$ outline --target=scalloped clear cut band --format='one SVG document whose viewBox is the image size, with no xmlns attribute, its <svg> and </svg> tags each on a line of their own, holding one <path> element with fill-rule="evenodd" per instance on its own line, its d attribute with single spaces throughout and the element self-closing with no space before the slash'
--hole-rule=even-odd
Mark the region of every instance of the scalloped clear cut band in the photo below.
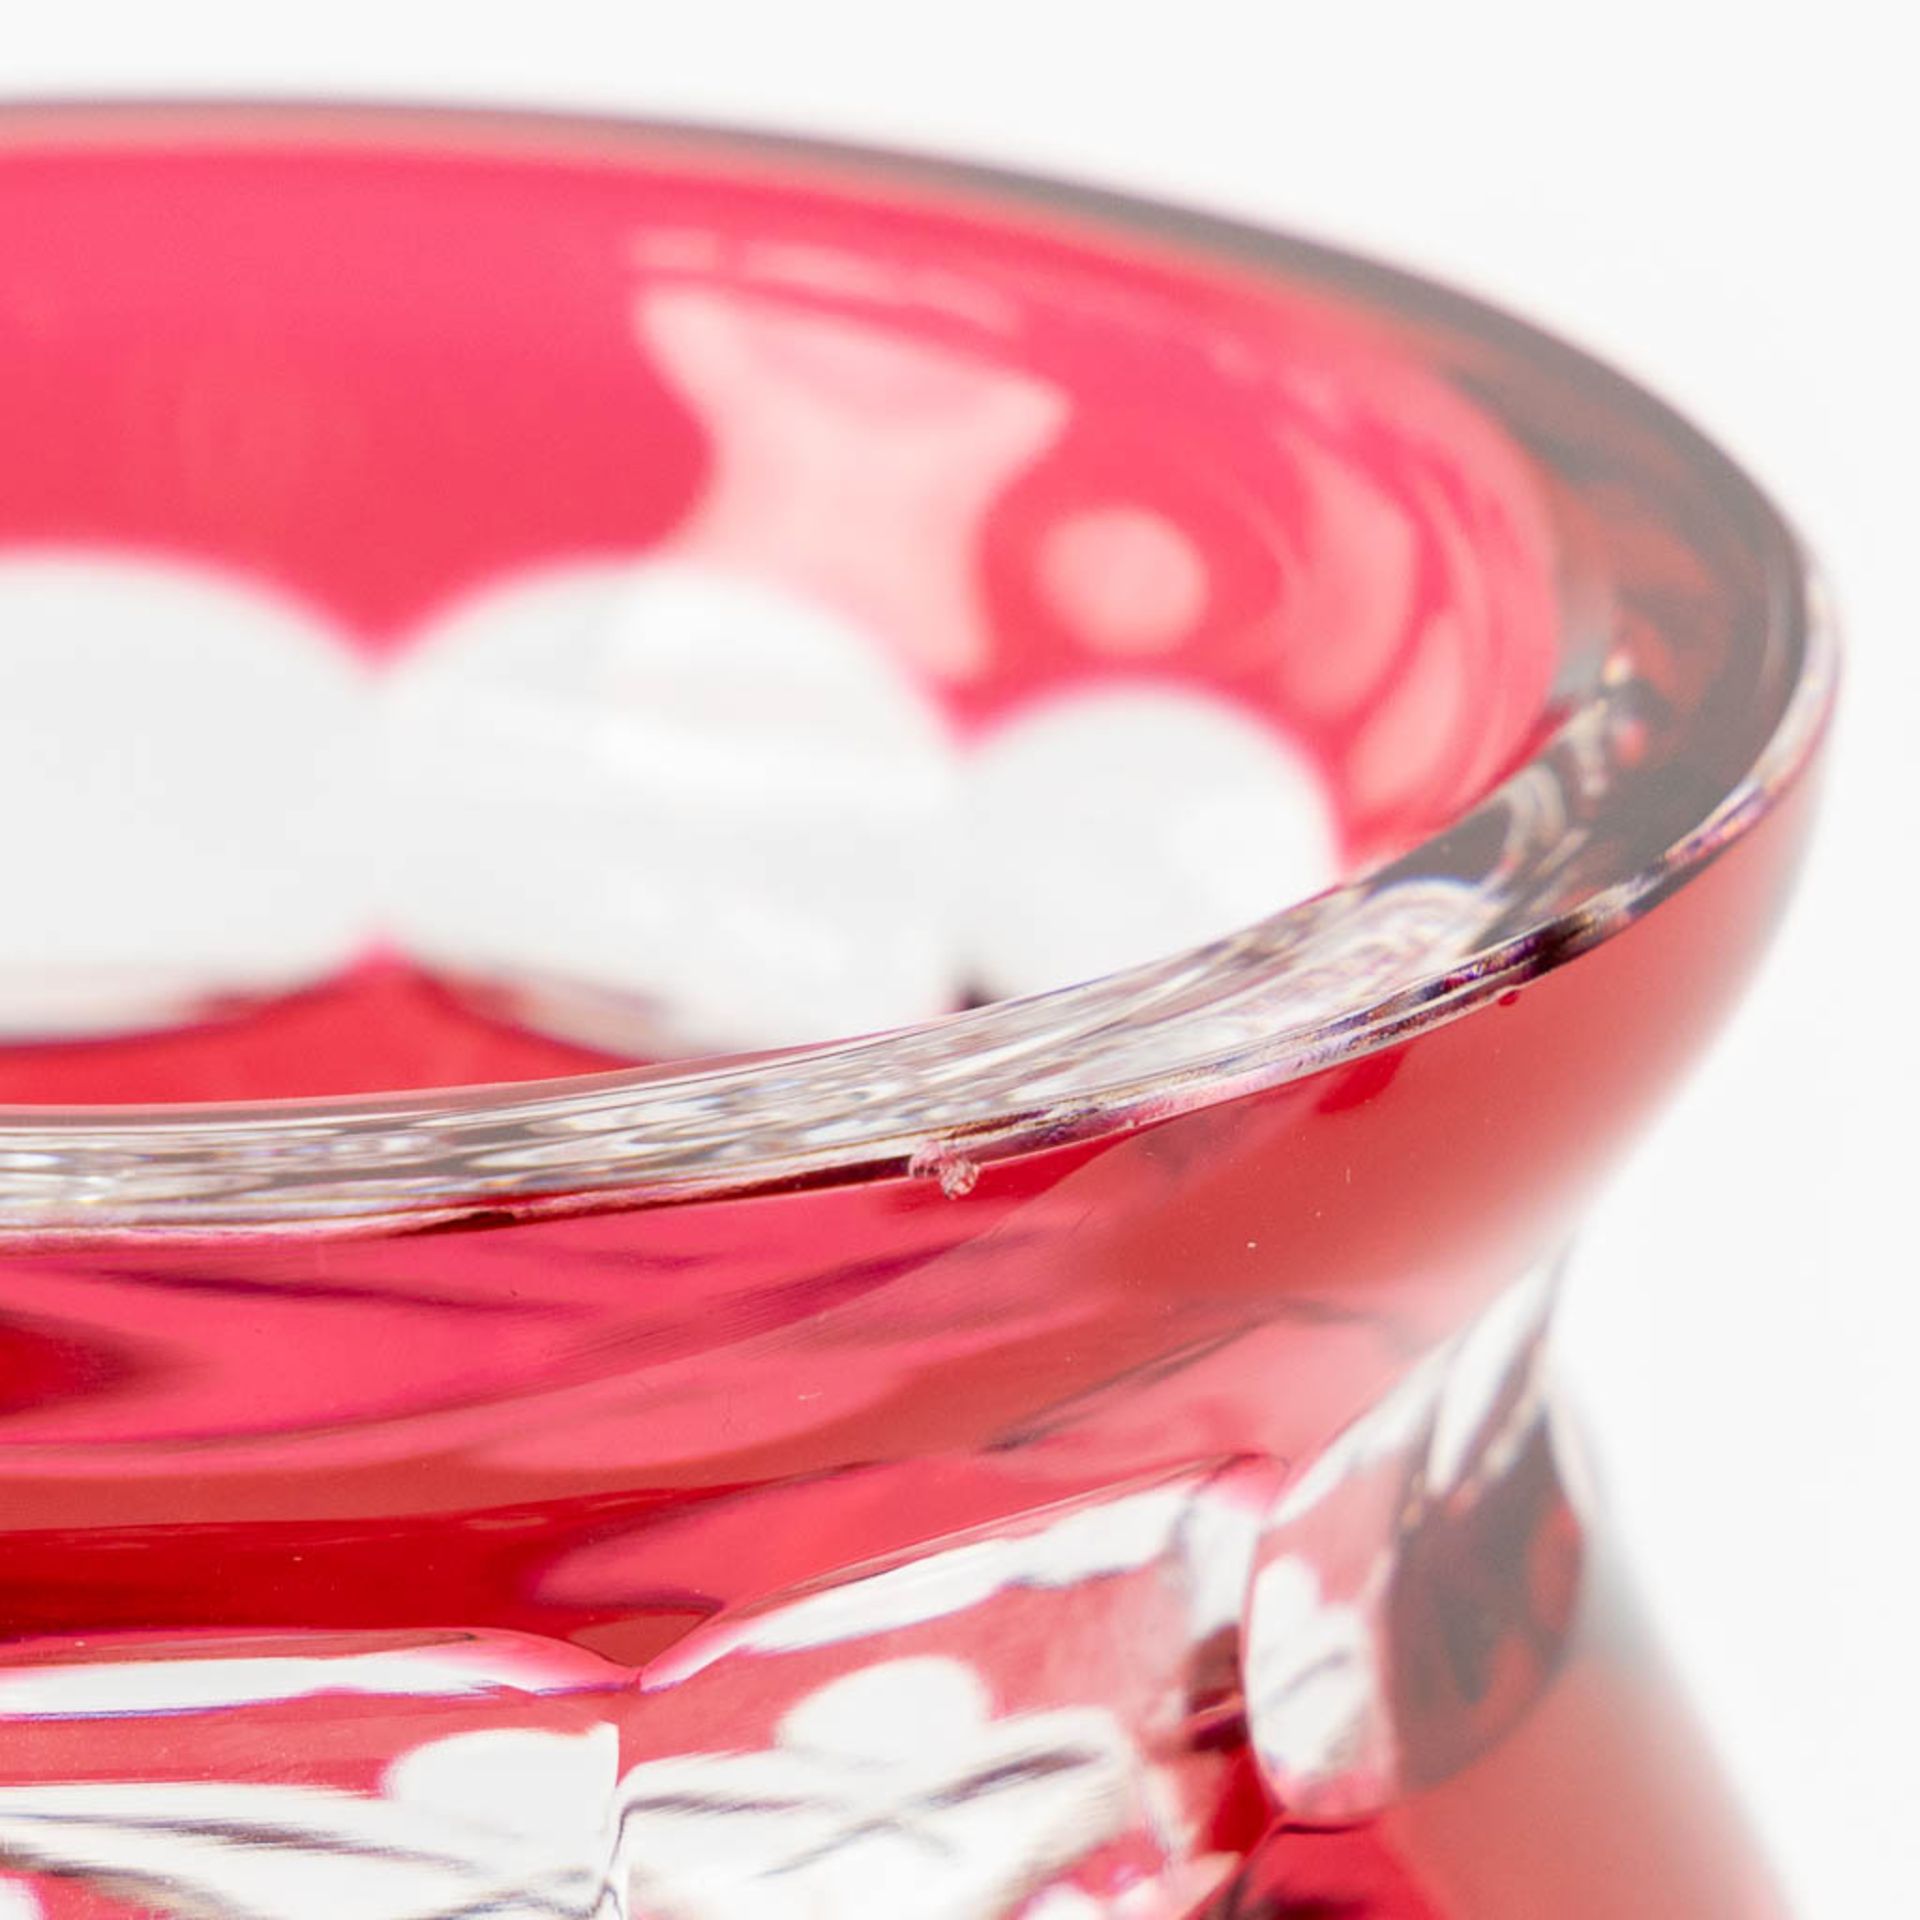
<svg viewBox="0 0 1920 1920">
<path fill-rule="evenodd" d="M 0 808 L 14 824 L 0 956 L 0 1912 L 66 1920 L 187 1912 L 261 1920 L 533 1920 L 854 1920 L 1759 1919 L 1780 1910 L 1696 1740 L 1637 1643 L 1541 1371 L 1556 1259 L 1592 1187 L 1735 997 L 1795 869 L 1835 663 L 1802 555 L 1751 483 L 1661 405 L 1577 353 L 1457 295 L 1303 242 L 1072 188 L 810 143 L 576 120 L 345 107 L 17 108 L 0 117 L 0 421 L 36 458 L 0 465 Z"/>
</svg>

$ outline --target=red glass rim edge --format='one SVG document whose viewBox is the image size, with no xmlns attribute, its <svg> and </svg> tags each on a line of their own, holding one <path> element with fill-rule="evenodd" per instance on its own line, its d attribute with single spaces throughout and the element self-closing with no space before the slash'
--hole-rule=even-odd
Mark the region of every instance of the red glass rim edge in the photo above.
<svg viewBox="0 0 1920 1920">
<path fill-rule="evenodd" d="M 1659 858 L 1596 889 L 1569 911 L 1306 1025 L 1281 1023 L 1225 1058 L 1198 1056 L 1057 1102 L 1018 1100 L 985 1075 L 978 1106 L 921 1115 L 871 1102 L 864 1126 L 850 1127 L 829 1096 L 912 1073 L 908 1044 L 937 1037 L 943 1062 L 1028 1060 L 1131 1023 L 1153 1023 L 1176 982 L 1182 1007 L 1216 974 L 1223 989 L 1240 985 L 1254 935 L 1272 973 L 1276 931 L 1312 910 L 1323 920 L 1366 892 L 1360 881 L 1208 947 L 1030 1000 L 1001 1002 L 895 1033 L 822 1043 L 784 1053 L 532 1082 L 258 1104 L 154 1108 L 0 1107 L 0 1234 L 351 1225 L 399 1212 L 415 1218 L 516 1201 L 662 1200 L 930 1168 L 948 1156 L 982 1160 L 1112 1131 L 1334 1066 L 1475 1010 L 1626 927 L 1769 814 L 1813 757 L 1831 710 L 1838 668 L 1834 628 L 1800 542 L 1751 479 L 1665 405 L 1588 355 L 1468 295 L 1315 242 L 1125 194 L 928 156 L 755 130 L 505 108 L 190 99 L 0 103 L 0 149 L 108 146 L 152 138 L 424 146 L 446 152 L 632 164 L 670 151 L 708 163 L 802 162 L 841 187 L 866 184 L 1024 218 L 1068 217 L 1082 233 L 1171 243 L 1197 264 L 1308 284 L 1389 324 L 1436 319 L 1486 352 L 1539 362 L 1547 376 L 1599 384 L 1696 470 L 1701 484 L 1737 492 L 1776 582 L 1771 642 L 1786 645 L 1796 667 L 1775 724 L 1742 778 Z M 818 1140 L 796 1147 L 793 1124 L 756 1134 L 754 1104 L 727 1100 L 755 1083 L 786 1113 L 825 1093 Z M 159 1158 L 167 1191 L 131 1197 L 115 1173 Z M 711 1122 L 704 1153 L 678 1137 L 691 1104 Z M 667 1161 L 633 1135 L 661 1123 L 677 1138 Z M 360 1176 L 346 1144 L 388 1142 Z M 456 1142 L 484 1133 L 491 1177 Z M 7 1171 L 27 1158 L 42 1163 L 23 1184 Z M 420 1133 L 414 1155 L 394 1135 Z M 323 1157 L 336 1178 L 311 1177 Z"/>
</svg>

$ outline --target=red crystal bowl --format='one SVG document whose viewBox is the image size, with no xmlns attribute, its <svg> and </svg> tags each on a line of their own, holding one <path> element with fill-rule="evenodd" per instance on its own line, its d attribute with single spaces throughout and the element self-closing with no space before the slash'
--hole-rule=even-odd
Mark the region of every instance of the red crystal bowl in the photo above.
<svg viewBox="0 0 1920 1920">
<path fill-rule="evenodd" d="M 0 1099 L 43 1107 L 300 1099 L 298 1110 L 35 1116 L 61 1151 L 0 1199 L 49 1225 L 282 1215 L 286 1181 L 316 1214 L 614 1186 L 676 1192 L 872 1172 L 925 1151 L 996 1155 L 1324 1068 L 1490 1004 L 1639 918 L 1775 808 L 1816 738 L 1831 672 L 1792 541 L 1748 484 L 1656 404 L 1578 356 L 1459 298 L 1297 242 L 1012 178 L 784 143 L 585 123 L 393 112 L 200 109 L 14 112 L 0 160 L 10 270 L 0 415 L 22 458 L 0 472 L 0 610 L 42 673 L 14 703 L 16 805 L 35 811 L 0 988 Z"/>
<path fill-rule="evenodd" d="M 1793 872 L 1835 668 L 1800 550 L 1754 486 L 1662 405 L 1582 355 L 1459 295 L 1300 240 L 1019 177 L 787 140 L 527 115 L 207 105 L 8 110 L 0 133 L 0 799 L 11 825 L 0 997 L 0 1911 L 54 1919 L 534 1916 L 580 1920 L 1282 1920 L 1755 1920 L 1779 1911 L 1593 1541 L 1541 1368 L 1555 1260 L 1589 1191 L 1735 997 Z"/>
</svg>

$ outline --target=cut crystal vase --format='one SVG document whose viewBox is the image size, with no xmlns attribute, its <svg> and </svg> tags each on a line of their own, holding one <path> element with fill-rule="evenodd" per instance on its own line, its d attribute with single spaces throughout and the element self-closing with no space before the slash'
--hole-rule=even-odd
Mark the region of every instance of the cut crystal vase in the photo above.
<svg viewBox="0 0 1920 1920">
<path fill-rule="evenodd" d="M 1543 1365 L 1559 1256 L 1592 1191 L 1738 994 L 1795 868 L 1835 666 L 1801 552 L 1755 486 L 1665 407 L 1583 355 L 1464 297 L 1310 243 L 1030 179 L 790 140 L 514 114 L 206 105 L 8 109 L 0 126 L 0 1383 L 0 1917 L 19 1920 L 1776 1920 L 1779 1903 L 1605 1551 Z"/>
</svg>

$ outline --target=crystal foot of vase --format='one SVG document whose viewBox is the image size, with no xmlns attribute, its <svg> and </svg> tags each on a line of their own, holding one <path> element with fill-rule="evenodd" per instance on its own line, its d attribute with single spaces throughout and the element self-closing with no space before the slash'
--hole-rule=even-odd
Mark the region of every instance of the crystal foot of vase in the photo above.
<svg viewBox="0 0 1920 1920">
<path fill-rule="evenodd" d="M 0 1916 L 42 1920 L 1768 1920 L 1780 1910 L 1606 1555 L 1543 1369 L 1558 1258 L 1593 1188 L 1737 994 L 1794 869 L 1834 666 L 1794 542 L 1747 480 L 1662 406 L 1575 352 L 1458 296 L 1306 243 L 1030 181 L 788 141 L 518 116 L 203 106 L 7 111 L 0 129 L 0 1548 Z"/>
</svg>

